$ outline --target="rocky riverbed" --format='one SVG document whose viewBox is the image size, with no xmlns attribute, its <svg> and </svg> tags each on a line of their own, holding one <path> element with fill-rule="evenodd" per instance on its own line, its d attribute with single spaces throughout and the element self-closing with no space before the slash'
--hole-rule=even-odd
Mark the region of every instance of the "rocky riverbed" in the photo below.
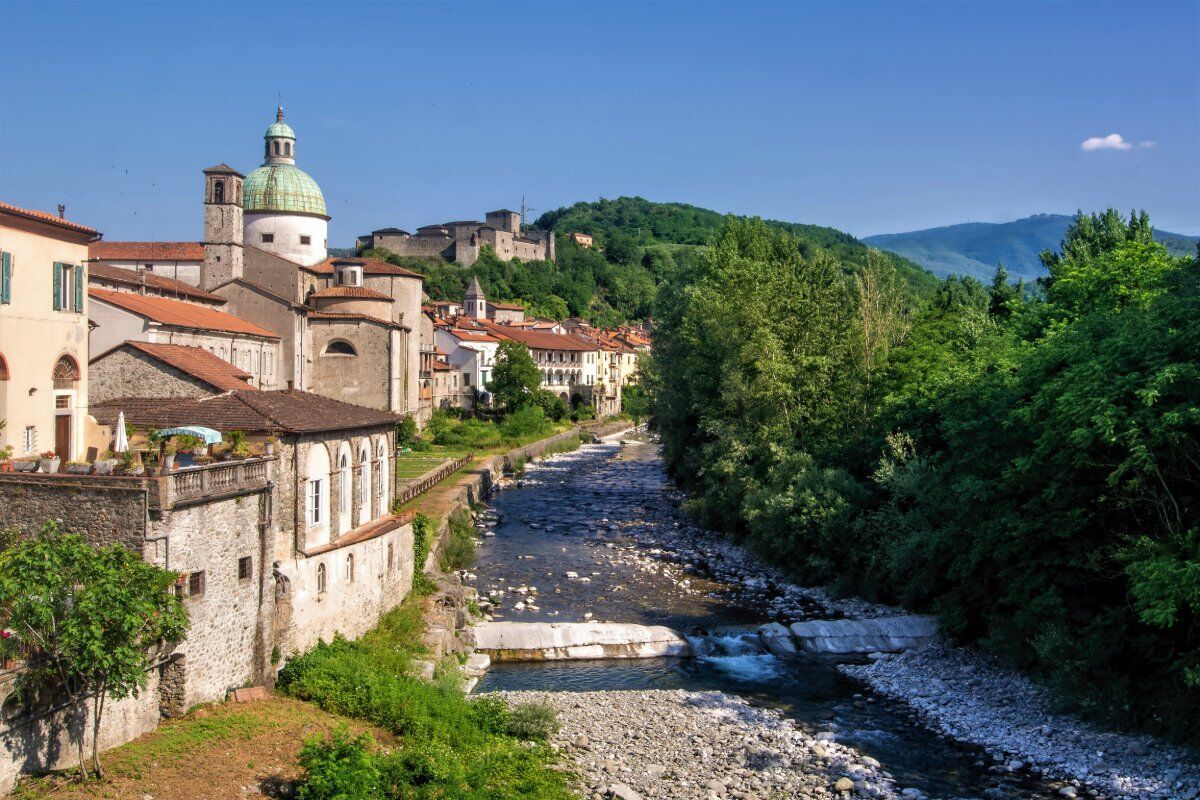
<svg viewBox="0 0 1200 800">
<path fill-rule="evenodd" d="M 902 610 L 855 599 L 839 599 L 822 589 L 797 586 L 780 572 L 720 535 L 697 527 L 682 513 L 683 496 L 666 482 L 653 444 L 631 444 L 625 447 L 594 446 L 529 466 L 525 476 L 505 486 L 526 488 L 479 517 L 484 538 L 481 590 L 496 618 L 516 621 L 597 619 L 669 625 L 685 632 L 734 624 L 893 616 Z M 967 769 L 998 782 L 963 776 L 960 765 L 944 771 L 935 796 L 1006 798 L 1061 796 L 1195 800 L 1200 797 L 1200 768 L 1193 754 L 1146 737 L 1104 732 L 1052 711 L 1049 698 L 1030 682 L 967 649 L 940 646 L 875 659 L 837 664 L 841 673 L 863 683 L 852 700 L 819 708 L 799 726 L 814 736 L 856 743 L 878 741 L 878 758 L 918 759 L 919 748 L 894 746 L 907 733 L 886 729 L 861 737 L 849 725 L 895 725 L 888 717 L 859 718 L 854 715 L 886 706 L 892 714 L 979 750 L 965 750 Z M 646 720 L 634 698 L 623 700 L 642 722 L 621 727 L 609 753 L 639 762 L 644 741 L 630 738 Z M 777 661 L 756 664 L 768 674 L 797 666 Z M 769 689 L 759 684 L 747 695 L 768 700 Z M 646 797 L 707 797 L 702 794 L 647 794 Z M 568 702 L 581 693 L 563 693 L 556 702 Z M 608 688 L 593 675 L 590 688 Z M 949 788 L 956 782 L 967 788 L 966 793 Z M 711 688 L 684 681 L 686 688 Z"/>
<path fill-rule="evenodd" d="M 820 740 L 801 731 L 794 722 L 773 711 L 754 707 L 742 699 L 719 692 L 672 691 L 568 692 L 498 692 L 510 704 L 534 702 L 549 704 L 558 711 L 562 726 L 552 743 L 570 757 L 588 798 L 684 800 L 772 800 L 776 798 L 899 797 L 890 778 L 876 761 L 838 743 Z"/>
</svg>

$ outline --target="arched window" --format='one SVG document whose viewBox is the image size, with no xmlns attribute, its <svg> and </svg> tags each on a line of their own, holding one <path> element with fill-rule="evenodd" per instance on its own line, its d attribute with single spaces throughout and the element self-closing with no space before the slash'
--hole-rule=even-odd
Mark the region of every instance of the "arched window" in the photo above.
<svg viewBox="0 0 1200 800">
<path fill-rule="evenodd" d="M 370 448 L 368 440 L 364 440 L 360 446 L 359 461 L 360 474 L 359 479 L 359 524 L 365 524 L 372 516 L 371 511 L 372 477 Z"/>
<path fill-rule="evenodd" d="M 344 569 L 344 578 L 347 583 L 351 583 L 354 581 L 355 575 L 354 555 L 352 554 L 347 554 Z"/>
<path fill-rule="evenodd" d="M 376 471 L 376 490 L 377 515 L 382 516 L 388 512 L 388 480 L 387 437 L 382 437 L 378 443 L 377 448 Z"/>
<path fill-rule="evenodd" d="M 343 340 L 335 340 L 328 343 L 323 351 L 322 355 L 355 356 L 358 354 L 355 349 L 350 343 Z"/>
<path fill-rule="evenodd" d="M 352 502 L 352 478 L 351 455 L 348 444 L 343 442 L 340 448 L 338 457 L 339 499 L 338 509 L 339 513 L 339 532 L 345 532 L 352 528 L 351 516 Z"/>
<path fill-rule="evenodd" d="M 286 141 L 284 145 L 285 151 L 285 155 L 291 158 L 292 154 L 292 143 Z"/>
<path fill-rule="evenodd" d="M 318 443 L 310 447 L 306 461 L 305 507 L 307 524 L 310 530 L 309 535 L 306 539 L 310 546 L 324 544 L 330 542 L 329 517 L 329 489 L 328 482 L 330 470 L 329 452 L 324 445 Z"/>
<path fill-rule="evenodd" d="M 213 202 L 219 204 L 224 203 L 225 193 L 225 186 L 223 180 L 216 180 L 214 183 Z"/>
<path fill-rule="evenodd" d="M 281 155 L 281 146 L 279 141 L 275 139 L 274 143 L 274 154 L 277 156 Z"/>
<path fill-rule="evenodd" d="M 318 594 L 322 594 L 326 592 L 327 588 L 327 570 L 324 563 L 319 563 L 317 569 L 316 575 L 317 585 L 317 590 Z"/>
<path fill-rule="evenodd" d="M 2 353 L 0 355 L 0 381 L 5 381 L 10 379 L 7 363 Z"/>
<path fill-rule="evenodd" d="M 64 355 L 58 359 L 53 371 L 53 384 L 55 389 L 70 389 L 75 388 L 80 376 L 79 368 L 72 356 Z"/>
</svg>

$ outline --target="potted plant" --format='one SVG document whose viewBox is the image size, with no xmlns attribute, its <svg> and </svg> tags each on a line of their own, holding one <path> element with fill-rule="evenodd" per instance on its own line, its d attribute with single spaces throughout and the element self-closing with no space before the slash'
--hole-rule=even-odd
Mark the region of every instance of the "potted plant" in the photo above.
<svg viewBox="0 0 1200 800">
<path fill-rule="evenodd" d="M 0 447 L 0 472 L 9 472 L 13 471 L 11 458 L 13 453 L 13 446 L 9 445 L 4 447 Z"/>
<path fill-rule="evenodd" d="M 56 452 L 52 450 L 47 450 L 40 454 L 39 459 L 39 467 L 42 472 L 47 473 L 57 473 L 61 462 L 60 458 Z"/>
<path fill-rule="evenodd" d="M 268 457 L 275 455 L 278 443 L 278 439 L 275 435 L 271 435 L 264 441 L 264 455 Z"/>
<path fill-rule="evenodd" d="M 111 475 L 117 462 L 114 453 L 110 450 L 106 450 L 94 464 L 95 471 L 97 475 Z"/>
<path fill-rule="evenodd" d="M 244 459 L 250 456 L 250 452 L 246 442 L 246 435 L 244 431 L 232 431 L 229 436 L 230 445 L 225 455 L 227 459 Z"/>
<path fill-rule="evenodd" d="M 127 450 L 124 452 L 120 453 L 117 459 L 117 471 L 123 475 L 141 475 L 144 471 L 139 459 L 137 451 L 132 450 Z"/>
<path fill-rule="evenodd" d="M 66 463 L 66 471 L 71 474 L 89 474 L 92 467 L 90 463 L 86 461 L 73 460 Z"/>
<path fill-rule="evenodd" d="M 13 467 L 16 472 L 35 472 L 38 467 L 37 455 L 31 452 L 27 452 L 22 456 L 13 460 Z"/>
<path fill-rule="evenodd" d="M 194 462 L 198 465 L 205 465 L 213 463 L 214 459 L 211 455 L 195 455 L 194 458 Z"/>
<path fill-rule="evenodd" d="M 173 470 L 178 447 L 172 439 L 168 439 L 164 444 L 162 452 L 162 472 L 166 474 Z"/>
</svg>

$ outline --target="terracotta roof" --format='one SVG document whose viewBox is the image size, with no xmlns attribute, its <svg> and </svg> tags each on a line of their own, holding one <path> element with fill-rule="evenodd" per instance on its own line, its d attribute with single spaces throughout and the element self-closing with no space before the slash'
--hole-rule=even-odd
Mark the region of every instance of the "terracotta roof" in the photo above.
<svg viewBox="0 0 1200 800">
<path fill-rule="evenodd" d="M 530 330 L 523 328 L 505 326 L 481 321 L 488 331 L 498 336 L 520 342 L 530 348 L 546 350 L 588 351 L 596 348 L 586 343 L 570 336 L 544 331 Z"/>
<path fill-rule="evenodd" d="M 432 363 L 432 369 L 440 371 L 448 371 L 452 369 L 451 365 L 444 361 L 438 360 L 434 360 Z"/>
<path fill-rule="evenodd" d="M 380 300 L 388 302 L 394 302 L 393 298 L 380 292 L 365 287 L 345 286 L 332 286 L 314 292 L 308 297 L 319 298 L 354 298 Z"/>
<path fill-rule="evenodd" d="M 204 246 L 198 242 L 145 242 L 97 241 L 89 244 L 89 258 L 110 261 L 114 260 L 161 261 L 204 261 Z"/>
<path fill-rule="evenodd" d="M 354 258 L 330 257 L 325 260 L 314 265 L 303 268 L 314 273 L 331 275 L 335 271 L 333 267 L 334 262 L 362 265 L 364 274 L 396 275 L 423 278 L 421 274 L 376 258 Z"/>
<path fill-rule="evenodd" d="M 123 410 L 128 422 L 135 425 L 160 427 L 186 425 L 200 425 L 222 431 L 243 430 L 249 432 L 309 433 L 369 427 L 391 427 L 401 420 L 401 416 L 295 390 L 238 390 L 202 398 L 124 398 L 90 406 L 88 411 L 104 424 L 112 424 Z"/>
<path fill-rule="evenodd" d="M 247 382 L 252 376 L 248 373 L 223 360 L 210 352 L 199 347 L 132 341 L 128 341 L 113 350 L 129 347 L 167 364 L 206 383 L 220 391 L 241 390 L 255 390 Z"/>
<path fill-rule="evenodd" d="M 488 305 L 490 305 L 497 309 L 510 310 L 524 310 L 524 306 L 517 303 L 508 303 L 488 301 Z"/>
<path fill-rule="evenodd" d="M 227 299 L 186 283 L 149 272 L 138 272 L 133 270 L 102 264 L 90 264 L 88 270 L 89 279 L 93 278 L 136 287 L 143 285 L 167 293 L 200 300 L 215 304 L 225 304 Z"/>
<path fill-rule="evenodd" d="M 282 338 L 276 334 L 225 312 L 209 307 L 164 297 L 145 296 L 127 292 L 121 292 L 89 287 L 89 297 L 118 307 L 161 324 L 207 330 L 250 335 L 274 339 Z"/>
<path fill-rule="evenodd" d="M 461 340 L 467 341 L 488 342 L 498 342 L 502 340 L 482 330 L 470 330 L 458 328 L 447 329 L 446 332 L 455 337 Z"/>
<path fill-rule="evenodd" d="M 310 319 L 323 320 L 356 320 L 367 321 L 395 328 L 406 329 L 404 325 L 381 318 L 359 313 L 352 312 L 330 311 L 309 311 L 306 316 Z"/>
<path fill-rule="evenodd" d="M 240 172 L 223 162 L 215 166 L 204 169 L 202 173 L 209 174 L 233 174 L 240 177 L 244 177 Z"/>
<path fill-rule="evenodd" d="M 96 235 L 100 233 L 92 228 L 66 220 L 48 212 L 23 208 L 4 202 L 0 201 L 0 211 L 6 212 L 76 231 Z"/>
</svg>

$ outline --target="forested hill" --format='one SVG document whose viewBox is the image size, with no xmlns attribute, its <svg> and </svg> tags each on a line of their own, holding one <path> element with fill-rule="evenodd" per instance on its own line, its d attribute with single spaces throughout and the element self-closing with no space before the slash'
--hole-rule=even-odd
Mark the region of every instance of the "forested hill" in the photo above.
<svg viewBox="0 0 1200 800">
<path fill-rule="evenodd" d="M 864 243 L 898 254 L 924 266 L 940 277 L 952 274 L 975 277 L 986 282 L 993 276 L 997 263 L 1003 263 L 1010 275 L 1031 281 L 1048 273 L 1038 258 L 1043 250 L 1056 251 L 1075 217 L 1055 214 L 1040 214 L 1006 223 L 967 223 L 910 232 L 878 235 L 863 238 Z M 1165 245 L 1170 254 L 1183 256 L 1195 255 L 1197 238 L 1154 229 L 1154 238 Z"/>
<path fill-rule="evenodd" d="M 682 203 L 658 203 L 639 197 L 621 197 L 590 202 L 581 202 L 543 214 L 536 223 L 539 228 L 553 229 L 559 233 L 580 232 L 594 234 L 604 249 L 621 251 L 629 246 L 652 247 L 656 245 L 699 246 L 708 244 L 724 223 L 727 216 L 716 211 Z M 850 234 L 830 227 L 765 219 L 767 226 L 788 231 L 798 237 L 804 245 L 814 245 L 830 251 L 849 268 L 858 268 L 865 262 L 868 246 Z M 893 259 L 901 275 L 920 293 L 931 292 L 938 283 L 924 268 L 904 257 L 894 255 Z"/>
</svg>

